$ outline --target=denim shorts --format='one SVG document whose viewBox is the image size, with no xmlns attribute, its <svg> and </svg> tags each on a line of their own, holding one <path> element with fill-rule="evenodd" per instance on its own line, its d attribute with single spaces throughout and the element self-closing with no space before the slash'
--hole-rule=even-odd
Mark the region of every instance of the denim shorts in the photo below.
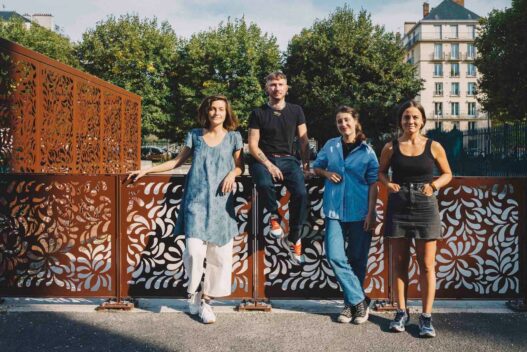
<svg viewBox="0 0 527 352">
<path fill-rule="evenodd" d="M 435 195 L 427 196 L 422 191 L 423 183 L 410 183 L 401 185 L 400 192 L 389 193 L 385 224 L 384 236 L 390 238 L 412 238 L 428 240 L 442 239 L 441 224 L 437 199 Z"/>
</svg>

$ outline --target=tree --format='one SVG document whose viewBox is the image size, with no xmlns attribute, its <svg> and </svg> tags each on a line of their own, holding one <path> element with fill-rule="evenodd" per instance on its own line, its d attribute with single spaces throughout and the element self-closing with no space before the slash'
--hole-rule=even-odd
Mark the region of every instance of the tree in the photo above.
<svg viewBox="0 0 527 352">
<path fill-rule="evenodd" d="M 395 106 L 403 100 L 412 98 L 422 89 L 422 83 L 416 76 L 415 68 L 410 64 L 405 62 L 405 50 L 394 34 L 385 32 L 383 27 L 373 25 L 369 14 L 365 10 L 356 14 L 347 6 L 338 9 L 326 19 L 315 22 L 311 28 L 303 29 L 301 33 L 293 37 L 288 47 L 285 68 L 291 86 L 289 100 L 302 104 L 306 114 L 309 135 L 323 143 L 329 138 L 336 135 L 335 118 L 336 107 L 342 104 L 349 105 L 359 110 L 361 123 L 368 137 L 378 146 L 389 132 L 393 131 L 394 127 L 392 119 Z"/>
<path fill-rule="evenodd" d="M 83 40 L 79 45 L 77 53 L 82 66 L 86 71 L 132 92 L 142 96 L 142 135 L 153 134 L 164 137 L 171 137 L 169 131 L 175 108 L 172 99 L 172 85 L 174 66 L 177 60 L 178 45 L 179 40 L 169 24 L 165 22 L 158 25 L 157 19 L 141 19 L 136 15 L 123 15 L 117 19 L 111 16 L 104 21 L 98 22 L 95 28 L 89 30 L 83 34 Z"/>
<path fill-rule="evenodd" d="M 496 10 L 492 11 L 487 18 L 482 20 L 482 26 L 480 34 L 476 40 L 476 47 L 478 51 L 478 56 L 475 63 L 482 76 L 479 81 L 480 100 L 485 110 L 490 113 L 493 119 L 497 119 L 502 121 L 523 120 L 527 119 L 527 100 L 524 93 L 527 89 L 527 39 L 527 0 L 512 0 L 512 7 L 502 11 Z"/>
<path fill-rule="evenodd" d="M 24 22 L 20 19 L 14 18 L 6 21 L 0 21 L 0 36 L 6 39 L 17 43 L 23 46 L 66 64 L 78 68 L 79 63 L 75 55 L 74 46 L 72 42 L 66 37 L 60 34 L 47 29 L 33 22 L 30 27 L 26 28 Z"/>
<path fill-rule="evenodd" d="M 177 69 L 177 83 L 175 91 L 178 110 L 177 123 L 173 123 L 175 135 L 181 136 L 191 126 L 195 125 L 194 119 L 198 105 L 204 97 L 213 94 L 224 94 L 231 100 L 235 112 L 239 118 L 243 128 L 247 126 L 247 118 L 251 110 L 265 102 L 265 96 L 262 86 L 263 80 L 266 75 L 280 67 L 280 52 L 275 38 L 262 33 L 259 27 L 255 23 L 247 24 L 243 18 L 232 21 L 228 19 L 227 23 L 220 23 L 217 28 L 195 34 L 183 45 Z"/>
</svg>

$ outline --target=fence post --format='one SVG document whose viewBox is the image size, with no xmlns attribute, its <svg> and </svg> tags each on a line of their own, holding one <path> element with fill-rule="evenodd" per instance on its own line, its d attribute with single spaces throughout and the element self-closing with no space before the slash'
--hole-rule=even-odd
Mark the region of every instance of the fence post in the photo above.
<svg viewBox="0 0 527 352">
<path fill-rule="evenodd" d="M 258 194 L 256 187 L 253 182 L 251 214 L 252 224 L 251 228 L 252 234 L 252 249 L 253 263 L 252 268 L 253 272 L 252 279 L 252 298 L 243 300 L 236 308 L 239 311 L 260 311 L 271 312 L 271 306 L 265 298 L 259 298 L 259 291 L 260 289 L 259 284 L 260 280 L 259 275 L 260 259 L 260 255 L 258 243 L 258 236 L 260 232 L 260 214 Z"/>
<path fill-rule="evenodd" d="M 518 243 L 519 247 L 520 279 L 519 287 L 521 298 L 514 300 L 507 301 L 507 306 L 511 309 L 518 312 L 527 312 L 527 178 L 522 178 L 522 202 L 519 208 L 519 220 L 520 222 L 519 239 Z"/>
<path fill-rule="evenodd" d="M 117 310 L 132 310 L 135 306 L 135 300 L 123 300 L 121 292 L 121 239 L 122 235 L 121 222 L 123 216 L 127 214 L 121 214 L 121 205 L 122 179 L 120 174 L 113 175 L 115 186 L 115 202 L 114 206 L 116 217 L 116 227 L 115 244 L 114 242 L 116 256 L 115 254 L 116 286 L 116 297 L 112 299 L 108 299 L 100 305 L 94 309 L 98 311 Z"/>
</svg>

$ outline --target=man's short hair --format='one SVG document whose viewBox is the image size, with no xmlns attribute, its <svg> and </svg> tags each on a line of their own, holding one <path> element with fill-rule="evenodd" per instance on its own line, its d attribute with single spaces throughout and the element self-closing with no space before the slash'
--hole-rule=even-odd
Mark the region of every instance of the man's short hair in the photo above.
<svg viewBox="0 0 527 352">
<path fill-rule="evenodd" d="M 265 77 L 265 82 L 266 84 L 271 81 L 276 80 L 285 79 L 283 80 L 287 81 L 287 78 L 285 74 L 281 71 L 276 71 L 269 74 Z"/>
</svg>

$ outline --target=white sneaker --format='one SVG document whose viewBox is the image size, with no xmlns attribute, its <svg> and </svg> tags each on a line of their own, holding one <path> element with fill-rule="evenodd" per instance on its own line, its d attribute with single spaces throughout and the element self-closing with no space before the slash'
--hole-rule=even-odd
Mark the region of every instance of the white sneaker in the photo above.
<svg viewBox="0 0 527 352">
<path fill-rule="evenodd" d="M 216 321 L 216 317 L 210 305 L 204 301 L 202 301 L 202 302 L 199 309 L 199 315 L 201 319 L 204 324 L 211 324 L 215 322 Z"/>
<path fill-rule="evenodd" d="M 201 301 L 201 296 L 202 296 L 201 292 L 196 292 L 198 293 L 190 294 L 190 295 L 188 299 L 188 309 L 190 314 L 192 315 L 196 315 L 199 313 Z"/>
</svg>

